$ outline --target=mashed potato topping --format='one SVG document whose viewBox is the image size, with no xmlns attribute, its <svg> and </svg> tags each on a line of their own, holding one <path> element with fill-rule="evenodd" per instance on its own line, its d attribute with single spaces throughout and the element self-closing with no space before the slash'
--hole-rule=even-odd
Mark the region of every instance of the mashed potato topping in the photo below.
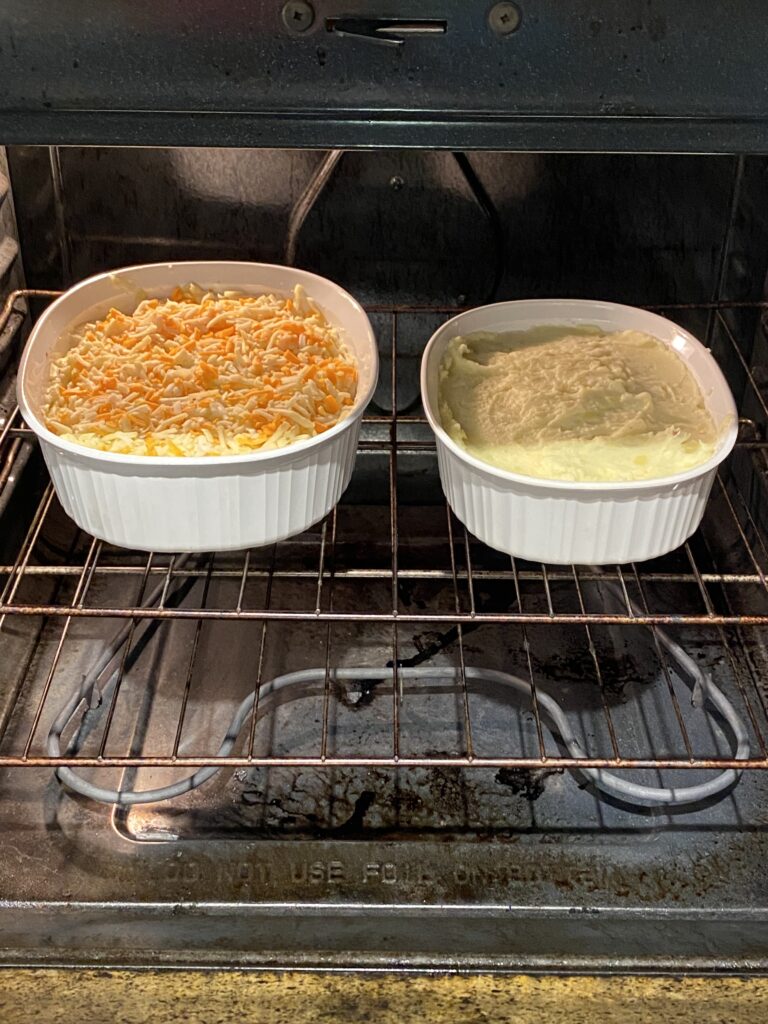
<svg viewBox="0 0 768 1024">
<path fill-rule="evenodd" d="M 701 464 L 715 453 L 719 433 L 696 381 L 682 359 L 669 346 L 644 333 L 625 331 L 604 334 L 593 328 L 581 329 L 546 327 L 526 332 L 496 334 L 478 333 L 451 340 L 440 368 L 439 407 L 442 424 L 454 440 L 479 459 L 506 470 L 540 478 L 576 481 L 633 481 L 673 475 Z"/>
<path fill-rule="evenodd" d="M 64 439 L 105 451 L 146 456 L 203 456 L 232 455 L 277 448 L 321 434 L 349 414 L 357 390 L 357 366 L 337 331 L 298 285 L 290 298 L 234 292 L 208 292 L 191 285 L 176 289 L 168 299 L 144 298 L 130 314 L 111 308 L 103 319 L 83 324 L 72 332 L 72 347 L 53 362 L 44 415 L 47 427 Z"/>
</svg>

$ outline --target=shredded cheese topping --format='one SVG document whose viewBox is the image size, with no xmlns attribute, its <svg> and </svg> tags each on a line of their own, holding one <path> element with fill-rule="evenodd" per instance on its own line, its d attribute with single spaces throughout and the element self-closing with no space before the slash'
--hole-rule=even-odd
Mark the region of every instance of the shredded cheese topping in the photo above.
<svg viewBox="0 0 768 1024">
<path fill-rule="evenodd" d="M 53 362 L 44 415 L 47 427 L 62 438 L 105 451 L 146 456 L 210 456 L 239 454 L 282 447 L 324 432 L 349 414 L 357 389 L 357 363 L 323 314 L 297 285 L 291 297 L 205 292 L 195 284 L 176 289 L 168 299 L 144 299 L 130 315 L 111 308 L 102 320 L 83 324 L 73 332 L 73 347 Z"/>
</svg>

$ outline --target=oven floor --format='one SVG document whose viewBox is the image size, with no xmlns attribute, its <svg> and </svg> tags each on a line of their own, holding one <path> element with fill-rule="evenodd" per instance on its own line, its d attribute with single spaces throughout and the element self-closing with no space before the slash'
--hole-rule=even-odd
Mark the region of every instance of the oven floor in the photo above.
<svg viewBox="0 0 768 1024">
<path fill-rule="evenodd" d="M 353 811 L 338 825 L 287 826 L 285 808 L 314 787 L 313 806 L 327 805 L 328 790 L 312 775 L 270 781 L 268 814 L 261 805 L 263 790 L 253 779 L 226 779 L 177 809 L 136 811 L 120 816 L 65 795 L 47 773 L 29 770 L 3 779 L 0 850 L 3 864 L 0 933 L 9 960 L 68 962 L 153 962 L 170 956 L 174 962 L 225 962 L 382 966 L 395 957 L 414 964 L 589 969 L 623 966 L 659 969 L 754 968 L 765 963 L 767 900 L 764 866 L 768 851 L 764 775 L 752 772 L 722 804 L 680 816 L 639 816 L 599 803 L 568 775 L 553 775 L 522 788 L 491 776 L 408 779 L 348 776 L 339 780 L 337 808 Z M 398 791 L 401 803 L 434 801 L 422 824 L 386 826 L 372 809 Z M 498 824 L 492 829 L 481 825 L 483 811 Z"/>
</svg>

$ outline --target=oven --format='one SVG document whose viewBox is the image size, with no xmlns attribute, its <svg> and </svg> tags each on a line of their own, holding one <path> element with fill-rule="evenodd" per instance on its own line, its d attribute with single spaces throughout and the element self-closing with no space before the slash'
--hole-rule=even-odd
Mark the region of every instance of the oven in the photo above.
<svg viewBox="0 0 768 1024">
<path fill-rule="evenodd" d="M 571 972 L 761 972 L 768 961 L 768 893 L 765 882 L 768 744 L 768 386 L 765 289 L 768 254 L 768 104 L 761 70 L 768 15 L 757 5 L 641 2 L 391 3 L 379 18 L 367 5 L 337 2 L 108 4 L 9 2 L 0 22 L 1 276 L 4 301 L 0 338 L 0 938 L 5 964 Z M 55 500 L 36 442 L 15 408 L 15 368 L 32 322 L 59 291 L 91 274 L 123 265 L 178 259 L 237 259 L 284 263 L 329 276 L 361 300 L 376 330 L 381 366 L 378 389 L 365 414 L 355 475 L 339 506 L 319 525 L 290 540 L 248 552 L 150 555 L 110 546 L 80 532 Z M 529 563 L 494 552 L 470 535 L 446 505 L 419 392 L 418 362 L 432 332 L 457 311 L 499 299 L 560 296 L 606 299 L 650 308 L 688 328 L 713 351 L 739 405 L 739 441 L 717 476 L 701 529 L 670 556 L 607 567 Z M 143 803 L 130 795 L 168 786 L 173 798 Z M 695 786 L 699 799 L 674 799 Z"/>
</svg>

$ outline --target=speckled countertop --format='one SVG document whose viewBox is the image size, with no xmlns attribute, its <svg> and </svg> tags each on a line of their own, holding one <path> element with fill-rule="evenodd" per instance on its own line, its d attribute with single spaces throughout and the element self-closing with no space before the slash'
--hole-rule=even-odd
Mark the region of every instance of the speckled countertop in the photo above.
<svg viewBox="0 0 768 1024">
<path fill-rule="evenodd" d="M 159 1024 L 183 1020 L 187 1024 L 300 1024 L 307 1022 L 375 1021 L 379 1024 L 417 1020 L 436 1022 L 542 1024 L 556 1021 L 571 1024 L 633 1024 L 657 1020 L 667 1024 L 738 1024 L 763 1020 L 768 999 L 768 978 L 558 977 L 551 976 L 354 974 L 165 970 L 130 971 L 39 969 L 7 969 L 0 972 L 0 1020 L 3 1024 L 108 1022 L 112 1024 Z"/>
</svg>

